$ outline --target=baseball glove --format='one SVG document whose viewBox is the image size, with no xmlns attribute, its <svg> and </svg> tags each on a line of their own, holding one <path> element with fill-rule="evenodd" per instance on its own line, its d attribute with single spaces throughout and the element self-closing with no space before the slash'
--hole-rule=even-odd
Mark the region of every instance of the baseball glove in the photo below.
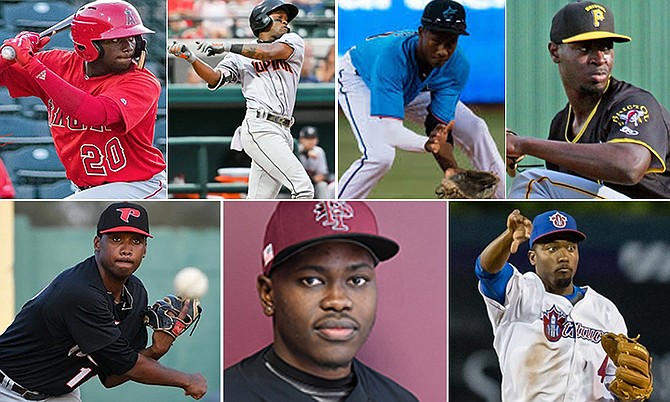
<svg viewBox="0 0 670 402">
<path fill-rule="evenodd" d="M 155 331 L 162 331 L 167 333 L 176 338 L 193 325 L 191 336 L 195 327 L 201 316 L 202 310 L 199 299 L 195 298 L 191 299 L 185 315 L 182 318 L 181 314 L 185 301 L 178 296 L 172 295 L 168 295 L 162 299 L 158 300 L 145 312 L 144 321 L 145 325 L 149 326 Z"/>
<path fill-rule="evenodd" d="M 451 174 L 446 171 L 445 176 L 437 187 L 435 191 L 438 198 L 449 199 L 485 199 L 492 198 L 499 184 L 500 180 L 497 175 L 490 172 L 471 170 L 466 170 Z"/>
<path fill-rule="evenodd" d="M 615 377 L 609 386 L 610 391 L 618 398 L 623 401 L 631 401 L 644 400 L 649 398 L 653 390 L 653 380 L 651 370 L 651 363 L 652 359 L 647 349 L 638 342 L 639 336 L 635 338 L 629 338 L 622 334 L 606 333 L 601 340 L 601 344 L 607 355 L 617 367 Z"/>
</svg>

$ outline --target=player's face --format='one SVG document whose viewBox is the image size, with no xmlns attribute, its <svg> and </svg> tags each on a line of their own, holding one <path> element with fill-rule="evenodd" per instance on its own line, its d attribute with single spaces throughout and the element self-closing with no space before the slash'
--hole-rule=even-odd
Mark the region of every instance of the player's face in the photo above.
<svg viewBox="0 0 670 402">
<path fill-rule="evenodd" d="M 558 45 L 550 43 L 549 47 L 552 58 L 558 65 L 559 71 L 564 85 L 586 95 L 601 95 L 605 90 L 614 65 L 614 54 L 613 41 L 608 39 L 602 39 L 563 44 Z"/>
<path fill-rule="evenodd" d="M 575 242 L 568 240 L 555 240 L 545 243 L 536 243 L 529 252 L 529 259 L 531 263 L 535 267 L 537 275 L 541 278 L 548 292 L 558 294 L 570 294 L 573 290 L 572 288 L 573 278 L 576 272 L 579 260 L 578 246 Z"/>
<path fill-rule="evenodd" d="M 285 11 L 281 10 L 277 10 L 267 15 L 272 19 L 273 23 L 270 28 L 267 32 L 267 36 L 273 40 L 278 39 L 289 31 L 288 26 L 288 16 Z"/>
<path fill-rule="evenodd" d="M 314 149 L 314 148 L 317 144 L 318 140 L 317 138 L 300 138 L 299 141 L 300 143 L 303 147 L 303 149 L 308 151 Z"/>
<path fill-rule="evenodd" d="M 259 281 L 259 293 L 266 306 L 271 302 L 274 309 L 274 345 L 276 353 L 289 364 L 308 373 L 323 378 L 335 379 L 345 377 L 351 371 L 351 361 L 367 339 L 375 321 L 377 293 L 373 258 L 367 250 L 355 244 L 342 242 L 328 242 L 307 249 L 277 267 L 270 278 L 260 276 Z"/>
<path fill-rule="evenodd" d="M 128 232 L 113 233 L 104 234 L 100 237 L 96 236 L 94 239 L 94 247 L 96 259 L 99 266 L 105 271 L 103 275 L 107 275 L 117 280 L 124 281 L 139 268 L 142 260 L 146 253 L 147 244 L 145 236 L 139 234 Z"/>
<path fill-rule="evenodd" d="M 434 68 L 440 67 L 449 60 L 455 51 L 457 46 L 459 36 L 457 34 L 431 31 L 419 26 L 419 42 L 417 48 L 417 53 L 419 58 Z"/>
<path fill-rule="evenodd" d="M 136 39 L 133 35 L 132 37 L 121 38 L 96 41 L 103 50 L 102 56 L 96 61 L 107 70 L 107 73 L 123 72 L 130 68 L 137 43 L 136 44 Z"/>
</svg>

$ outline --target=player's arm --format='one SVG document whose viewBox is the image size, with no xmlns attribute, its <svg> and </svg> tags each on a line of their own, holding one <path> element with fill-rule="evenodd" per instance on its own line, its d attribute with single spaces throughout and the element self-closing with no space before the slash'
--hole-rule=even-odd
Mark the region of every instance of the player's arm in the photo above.
<svg viewBox="0 0 670 402">
<path fill-rule="evenodd" d="M 517 208 L 507 218 L 507 228 L 483 250 L 480 256 L 480 263 L 483 270 L 489 273 L 496 273 L 500 271 L 508 260 L 511 254 L 516 253 L 520 244 L 528 240 L 530 237 L 532 229 L 532 223 L 529 219 L 522 215 Z"/>
<path fill-rule="evenodd" d="M 222 71 L 213 68 L 208 64 L 199 59 L 191 49 L 183 43 L 174 41 L 168 49 L 169 52 L 176 57 L 185 60 L 190 63 L 193 69 L 199 77 L 200 77 L 207 83 L 209 87 L 217 87 L 224 84 L 221 80 L 225 78 Z"/>
<path fill-rule="evenodd" d="M 438 121 L 430 112 L 426 120 L 426 129 L 429 134 L 428 140 L 425 144 L 425 149 L 432 153 L 440 168 L 446 173 L 449 169 L 452 174 L 457 170 L 458 166 L 454 153 L 453 139 L 451 133 L 454 124 L 453 120 L 447 124 Z"/>
<path fill-rule="evenodd" d="M 649 168 L 652 161 L 652 156 L 649 150 L 641 145 L 633 143 L 618 143 L 576 144 L 558 141 L 539 139 L 530 137 L 516 136 L 507 134 L 506 139 L 506 157 L 514 158 L 527 154 L 543 159 L 548 162 L 564 167 L 593 180 L 599 180 L 626 185 L 633 185 L 640 182 Z"/>
<path fill-rule="evenodd" d="M 203 42 L 196 42 L 198 45 L 198 50 L 210 56 L 217 54 L 225 53 L 229 52 L 239 54 L 246 57 L 258 60 L 286 60 L 294 53 L 294 49 L 288 44 L 284 42 L 262 43 L 235 44 L 224 42 L 212 42 L 207 41 Z"/>
<path fill-rule="evenodd" d="M 4 41 L 3 45 L 12 47 L 16 53 L 16 63 L 29 73 L 35 81 L 63 112 L 76 119 L 80 123 L 93 126 L 106 125 L 111 125 L 122 121 L 122 115 L 118 106 L 111 100 L 104 97 L 98 97 L 87 93 L 67 82 L 42 63 L 39 59 L 34 57 L 35 53 L 47 43 L 38 38 L 34 38 L 37 34 L 28 33 L 23 36 L 19 34 L 16 38 Z"/>
</svg>

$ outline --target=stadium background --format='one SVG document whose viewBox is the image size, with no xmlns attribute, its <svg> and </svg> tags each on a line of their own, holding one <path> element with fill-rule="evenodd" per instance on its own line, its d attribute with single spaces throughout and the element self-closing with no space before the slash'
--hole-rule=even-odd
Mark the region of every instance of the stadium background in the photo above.
<svg viewBox="0 0 670 402">
<path fill-rule="evenodd" d="M 463 48 L 471 66 L 470 76 L 461 99 L 487 122 L 491 133 L 502 155 L 504 151 L 504 102 L 505 98 L 504 65 L 504 0 L 462 0 L 466 13 L 467 30 L 471 35 L 459 38 L 459 46 Z M 395 30 L 408 29 L 417 29 L 426 0 L 340 0 L 338 8 L 338 53 L 341 57 L 350 47 L 369 36 Z M 370 198 L 435 198 L 434 189 L 443 174 L 430 155 L 398 151 L 393 168 L 370 194 Z M 347 120 L 340 110 L 338 117 L 338 176 L 342 174 L 353 161 L 361 156 Z M 464 154 L 457 152 L 457 159 L 460 166 L 472 167 Z M 408 126 L 423 135 L 424 127 Z"/>
<path fill-rule="evenodd" d="M 550 0 L 539 2 L 531 0 L 507 1 L 507 127 L 515 131 L 520 135 L 546 139 L 552 117 L 567 104 L 567 100 L 556 65 L 552 62 L 547 49 L 552 17 L 568 1 L 562 0 Z M 670 83 L 667 72 L 670 68 L 670 48 L 665 40 L 670 36 L 670 27 L 667 23 L 667 17 L 670 13 L 670 2 L 663 0 L 642 0 L 636 1 L 604 0 L 600 2 L 610 8 L 615 17 L 615 28 L 617 32 L 632 37 L 632 42 L 615 44 L 615 59 L 613 77 L 650 91 L 666 109 L 670 106 Z M 523 161 L 521 165 L 544 164 L 542 160 L 530 156 Z"/>
<path fill-rule="evenodd" d="M 192 337 L 185 334 L 178 339 L 172 349 L 160 360 L 161 364 L 188 372 L 200 372 L 208 379 L 208 391 L 202 401 L 220 401 L 221 311 L 220 286 L 220 203 L 211 201 L 140 202 L 149 212 L 152 238 L 148 240 L 147 255 L 137 273 L 147 289 L 150 303 L 173 291 L 172 280 L 178 270 L 187 266 L 198 266 L 209 277 L 209 292 L 202 298 L 203 314 Z M 44 287 L 59 273 L 93 254 L 93 239 L 99 215 L 109 203 L 88 201 L 13 202 L 4 200 L 0 202 L 0 333 L 6 328 L 22 305 Z M 153 386 L 130 382 L 111 389 L 105 389 L 96 377 L 82 385 L 82 400 L 99 402 L 126 401 L 156 402 L 189 400 L 179 388 Z"/>
<path fill-rule="evenodd" d="M 653 358 L 654 391 L 650 402 L 670 401 L 670 349 L 665 334 L 665 323 L 668 316 L 666 296 L 670 290 L 670 265 L 667 256 L 670 251 L 670 203 L 662 202 L 455 202 L 449 203 L 449 352 L 449 401 L 500 402 L 500 372 L 497 357 L 493 348 L 493 334 L 482 297 L 478 291 L 474 268 L 475 260 L 487 244 L 504 230 L 507 216 L 516 208 L 531 219 L 538 214 L 553 209 L 563 210 L 575 218 L 579 228 L 588 237 L 579 245 L 580 259 L 575 284 L 579 286 L 588 285 L 614 302 L 626 321 L 629 336 L 641 335 L 640 342 L 649 349 Z M 510 260 L 522 273 L 532 269 L 527 259 L 528 246 L 525 242 Z"/>
</svg>

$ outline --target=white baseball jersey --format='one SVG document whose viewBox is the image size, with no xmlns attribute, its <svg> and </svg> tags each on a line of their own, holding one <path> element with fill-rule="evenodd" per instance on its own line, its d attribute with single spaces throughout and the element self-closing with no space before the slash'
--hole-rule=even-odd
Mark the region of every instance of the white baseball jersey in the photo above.
<svg viewBox="0 0 670 402">
<path fill-rule="evenodd" d="M 494 348 L 498 356 L 503 378 L 502 383 L 502 398 L 504 402 L 557 402 L 616 401 L 606 387 L 613 380 L 616 368 L 607 356 L 600 343 L 602 335 L 607 332 L 628 334 L 625 323 L 615 304 L 589 287 L 583 287 L 585 296 L 574 305 L 565 297 L 547 292 L 540 278 L 533 271 L 522 274 L 508 262 L 504 269 L 512 269 L 513 273 L 506 286 L 503 305 L 485 295 L 480 282 L 480 292 L 484 298 L 494 334 Z"/>
<path fill-rule="evenodd" d="M 272 43 L 285 43 L 293 49 L 293 53 L 287 60 L 257 60 L 233 53 L 228 53 L 218 64 L 215 69 L 223 72 L 228 71 L 232 76 L 232 83 L 242 83 L 242 94 L 246 99 L 246 106 L 248 110 L 264 109 L 276 114 L 290 117 L 293 113 L 300 74 L 304 58 L 304 40 L 295 33 L 287 33 Z"/>
<path fill-rule="evenodd" d="M 274 43 L 285 43 L 293 49 L 293 53 L 285 60 L 256 60 L 232 53 L 227 54 L 216 67 L 225 76 L 230 76 L 229 83 L 241 83 L 243 95 L 246 99 L 247 112 L 243 124 L 235 133 L 231 146 L 235 151 L 243 149 L 252 160 L 249 178 L 247 198 L 267 199 L 276 197 L 283 184 L 291 193 L 292 198 L 314 198 L 314 188 L 309 177 L 293 151 L 294 142 L 290 130 L 290 125 L 270 120 L 272 114 L 292 123 L 292 117 L 300 74 L 304 58 L 304 40 L 296 33 L 286 33 Z M 207 87 L 212 90 L 219 87 Z"/>
</svg>

